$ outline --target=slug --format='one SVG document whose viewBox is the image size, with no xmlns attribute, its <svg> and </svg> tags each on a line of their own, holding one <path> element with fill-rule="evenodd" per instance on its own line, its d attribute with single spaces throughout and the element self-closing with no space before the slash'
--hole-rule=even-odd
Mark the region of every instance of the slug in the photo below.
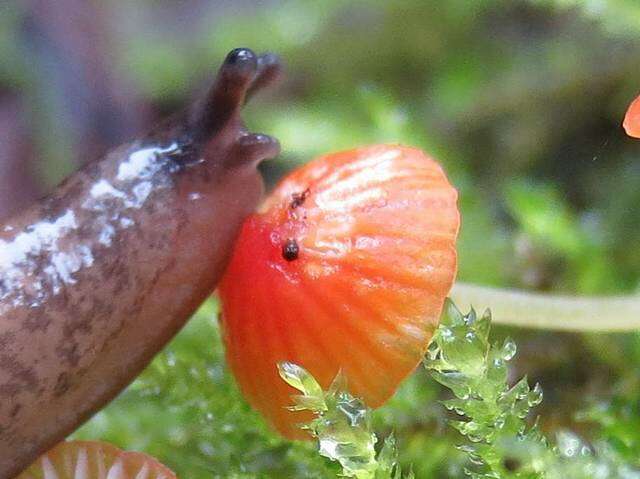
<svg viewBox="0 0 640 479">
<path fill-rule="evenodd" d="M 242 220 L 254 209 L 264 189 L 256 164 L 279 153 L 279 142 L 269 136 L 247 132 L 238 114 L 246 97 L 276 79 L 282 69 L 276 56 L 269 54 L 258 57 L 249 49 L 236 49 L 228 54 L 207 96 L 187 111 L 165 122 L 146 136 L 122 146 L 70 176 L 51 195 L 0 225 L 0 479 L 14 477 L 38 456 L 66 436 L 125 387 L 180 328 L 215 287 L 225 267 Z"/>
</svg>

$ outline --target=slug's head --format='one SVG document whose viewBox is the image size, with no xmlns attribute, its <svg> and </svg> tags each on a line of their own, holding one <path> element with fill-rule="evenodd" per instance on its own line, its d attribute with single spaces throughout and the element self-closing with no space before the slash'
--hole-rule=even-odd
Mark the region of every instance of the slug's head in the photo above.
<svg viewBox="0 0 640 479">
<path fill-rule="evenodd" d="M 282 69 L 279 58 L 273 54 L 257 55 L 248 48 L 236 48 L 229 53 L 222 64 L 212 85 L 206 95 L 183 114 L 152 132 L 147 141 L 153 148 L 160 148 L 162 156 L 170 158 L 170 170 L 177 172 L 186 190 L 196 191 L 227 183 L 229 179 L 237 182 L 244 176 L 249 184 L 240 189 L 249 190 L 249 196 L 255 197 L 255 190 L 261 190 L 261 180 L 255 169 L 259 162 L 277 155 L 280 150 L 279 142 L 273 137 L 264 134 L 248 132 L 239 114 L 245 102 L 257 91 L 280 78 Z"/>
<path fill-rule="evenodd" d="M 151 136 L 152 141 L 161 148 L 171 179 L 171 183 L 180 203 L 184 217 L 188 217 L 193 230 L 183 236 L 183 242 L 187 239 L 208 245 L 208 254 L 214 258 L 227 258 L 242 220 L 253 211 L 262 196 L 264 188 L 263 181 L 257 167 L 260 161 L 277 156 L 281 147 L 276 139 L 267 135 L 248 131 L 241 118 L 241 110 L 247 99 L 259 90 L 281 77 L 282 68 L 278 56 L 271 54 L 257 55 L 247 48 L 236 48 L 228 54 L 207 94 L 184 114 Z M 219 275 L 225 263 L 211 259 L 210 269 Z M 189 246 L 189 250 L 198 251 L 197 247 Z"/>
</svg>

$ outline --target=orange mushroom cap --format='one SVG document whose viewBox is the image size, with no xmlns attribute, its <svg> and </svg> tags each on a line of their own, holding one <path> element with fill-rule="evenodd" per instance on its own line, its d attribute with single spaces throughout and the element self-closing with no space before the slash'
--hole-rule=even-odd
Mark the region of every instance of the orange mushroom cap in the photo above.
<svg viewBox="0 0 640 479">
<path fill-rule="evenodd" d="M 628 136 L 635 138 L 640 138 L 640 95 L 630 104 L 627 111 L 623 122 L 623 126 Z"/>
<path fill-rule="evenodd" d="M 36 460 L 29 468 L 19 475 L 16 479 L 176 479 L 175 474 L 152 457 L 142 453 L 123 451 L 110 444 L 96 441 L 67 441 L 59 444 Z"/>
<path fill-rule="evenodd" d="M 298 169 L 284 179 L 266 201 L 261 211 L 246 219 L 230 263 L 219 288 L 222 311 L 221 317 L 228 361 L 246 398 L 280 433 L 291 438 L 309 437 L 297 425 L 309 419 L 308 413 L 287 410 L 296 391 L 279 378 L 276 363 L 287 360 L 306 368 L 325 389 L 342 369 L 351 393 L 362 398 L 369 407 L 379 407 L 392 396 L 402 380 L 414 370 L 424 355 L 456 273 L 456 239 L 460 223 L 456 193 L 438 164 L 418 149 L 391 145 L 377 145 L 322 156 Z"/>
</svg>

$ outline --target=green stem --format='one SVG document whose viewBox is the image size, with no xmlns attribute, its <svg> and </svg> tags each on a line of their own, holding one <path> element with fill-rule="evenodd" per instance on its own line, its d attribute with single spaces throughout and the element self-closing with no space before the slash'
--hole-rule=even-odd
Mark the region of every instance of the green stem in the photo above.
<svg viewBox="0 0 640 479">
<path fill-rule="evenodd" d="M 640 296 L 617 296 L 589 297 L 552 295 L 488 287 L 458 282 L 454 286 L 450 294 L 451 298 L 461 310 L 466 311 L 472 306 L 480 312 L 488 308 L 492 311 L 493 323 L 520 327 L 566 331 L 616 332 L 640 330 Z"/>
</svg>

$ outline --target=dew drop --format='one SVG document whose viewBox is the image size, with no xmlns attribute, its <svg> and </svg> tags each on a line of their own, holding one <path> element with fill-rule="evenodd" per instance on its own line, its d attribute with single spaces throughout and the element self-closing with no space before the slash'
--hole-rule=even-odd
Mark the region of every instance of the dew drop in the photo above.
<svg viewBox="0 0 640 479">
<path fill-rule="evenodd" d="M 511 339 L 507 339 L 504 344 L 502 350 L 502 357 L 505 361 L 509 361 L 510 360 L 515 356 L 517 349 L 516 343 L 512 340 Z"/>
</svg>

